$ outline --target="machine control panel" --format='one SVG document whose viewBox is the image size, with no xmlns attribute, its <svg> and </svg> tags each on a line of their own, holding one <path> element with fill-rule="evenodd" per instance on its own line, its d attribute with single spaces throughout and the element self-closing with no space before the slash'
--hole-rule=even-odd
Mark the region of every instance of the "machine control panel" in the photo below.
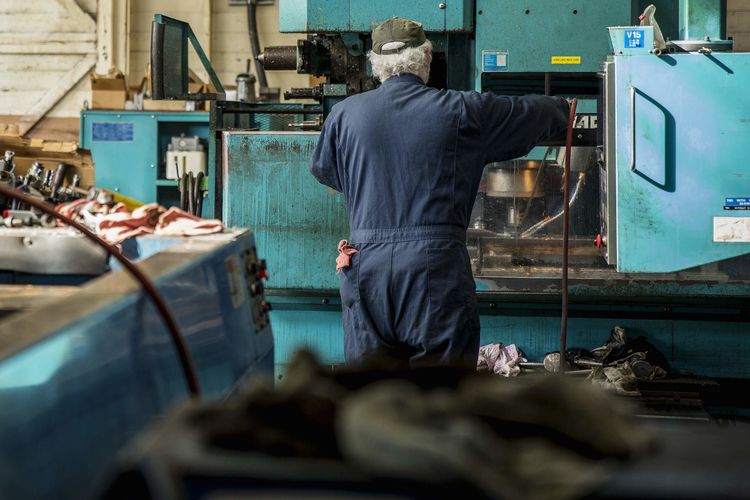
<svg viewBox="0 0 750 500">
<path fill-rule="evenodd" d="M 266 261 L 258 258 L 256 248 L 254 247 L 245 253 L 245 270 L 247 281 L 252 319 L 256 329 L 256 333 L 260 333 L 270 322 L 268 315 L 272 308 L 271 304 L 267 301 L 264 294 L 265 290 L 263 281 L 269 278 Z"/>
</svg>

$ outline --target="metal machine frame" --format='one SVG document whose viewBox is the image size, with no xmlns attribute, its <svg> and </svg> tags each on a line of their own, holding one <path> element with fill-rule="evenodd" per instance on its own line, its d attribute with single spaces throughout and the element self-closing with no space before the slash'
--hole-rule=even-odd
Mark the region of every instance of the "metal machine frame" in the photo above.
<svg viewBox="0 0 750 500">
<path fill-rule="evenodd" d="M 177 355 L 161 318 L 138 284 L 123 270 L 115 269 L 78 287 L 13 287 L 8 291 L 0 288 L 0 294 L 10 293 L 18 295 L 11 301 L 3 301 L 3 310 L 0 319 L 0 464 L 0 484 L 8 498 L 88 498 L 106 479 L 107 471 L 124 445 L 156 417 L 189 396 Z M 209 399 L 223 398 L 252 375 L 272 376 L 274 344 L 263 301 L 253 235 L 245 229 L 192 238 L 139 237 L 124 249 L 155 283 L 173 311 L 194 360 L 203 395 Z M 63 231 L 56 239 L 81 238 Z"/>
</svg>

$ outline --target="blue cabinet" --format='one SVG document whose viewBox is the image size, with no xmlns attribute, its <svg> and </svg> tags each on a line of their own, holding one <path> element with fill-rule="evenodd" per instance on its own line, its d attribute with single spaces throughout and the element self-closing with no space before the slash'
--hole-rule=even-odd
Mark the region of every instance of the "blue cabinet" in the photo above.
<svg viewBox="0 0 750 500">
<path fill-rule="evenodd" d="M 95 181 L 97 185 L 145 203 L 158 202 L 163 205 L 170 206 L 179 203 L 179 194 L 176 181 L 166 179 L 165 158 L 167 147 L 173 136 L 198 136 L 203 139 L 207 149 L 209 113 L 205 112 L 152 112 L 98 111 L 86 110 L 81 113 L 80 138 L 81 147 L 91 150 L 95 168 Z M 207 201 L 204 205 L 204 217 L 212 217 L 213 207 Z"/>
</svg>

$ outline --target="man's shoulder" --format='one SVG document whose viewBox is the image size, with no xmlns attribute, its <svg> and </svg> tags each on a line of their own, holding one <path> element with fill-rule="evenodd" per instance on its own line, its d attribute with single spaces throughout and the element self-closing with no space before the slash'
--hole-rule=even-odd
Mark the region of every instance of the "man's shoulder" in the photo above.
<svg viewBox="0 0 750 500">
<path fill-rule="evenodd" d="M 335 120 L 342 118 L 343 116 L 366 112 L 374 106 L 378 107 L 382 106 L 382 99 L 386 97 L 381 93 L 381 86 L 375 89 L 351 95 L 334 105 L 329 116 Z M 484 99 L 484 95 L 474 91 L 465 91 L 449 89 L 438 89 L 431 87 L 424 86 L 421 90 L 422 98 L 434 99 L 435 101 L 444 100 L 454 104 L 460 101 L 464 106 L 472 108 L 480 108 Z"/>
<path fill-rule="evenodd" d="M 374 102 L 377 102 L 377 89 L 367 91 L 355 94 L 349 96 L 332 106 L 329 116 L 335 119 L 337 119 L 346 113 L 362 109 Z"/>
</svg>

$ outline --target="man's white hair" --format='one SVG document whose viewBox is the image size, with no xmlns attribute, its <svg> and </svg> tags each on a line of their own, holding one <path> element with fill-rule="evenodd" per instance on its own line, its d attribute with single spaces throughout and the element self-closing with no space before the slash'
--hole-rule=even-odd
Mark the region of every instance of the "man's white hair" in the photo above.
<svg viewBox="0 0 750 500">
<path fill-rule="evenodd" d="M 377 54 L 372 51 L 368 52 L 368 58 L 371 64 L 373 76 L 382 82 L 393 76 L 404 74 L 413 74 L 419 76 L 426 84 L 429 79 L 431 58 L 432 58 L 432 43 L 427 39 L 423 44 L 418 47 L 411 47 L 404 49 L 401 53 L 383 55 Z"/>
</svg>

